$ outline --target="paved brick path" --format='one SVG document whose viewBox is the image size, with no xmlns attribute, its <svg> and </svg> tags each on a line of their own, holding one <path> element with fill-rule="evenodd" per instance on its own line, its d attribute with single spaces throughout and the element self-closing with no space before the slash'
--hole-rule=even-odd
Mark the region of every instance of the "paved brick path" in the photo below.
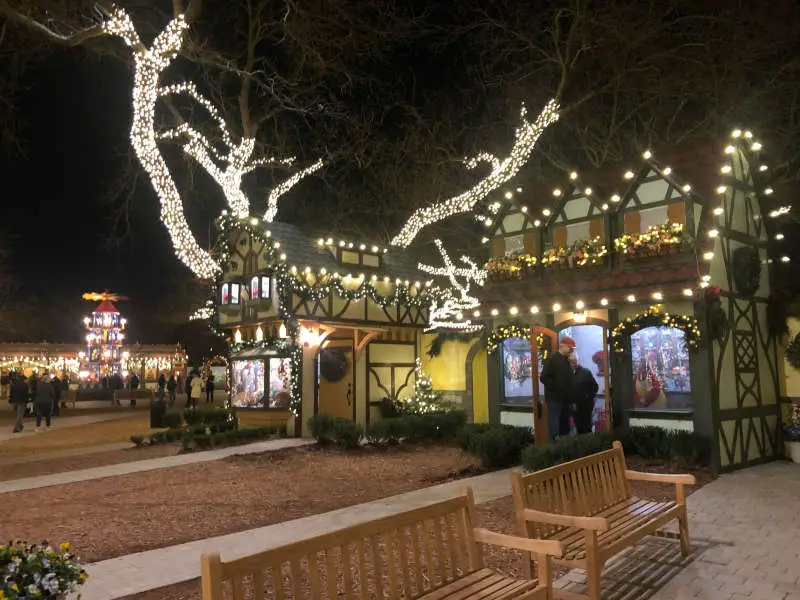
<svg viewBox="0 0 800 600">
<path fill-rule="evenodd" d="M 602 578 L 604 600 L 800 600 L 800 465 L 784 462 L 777 462 L 725 475 L 689 496 L 690 528 L 694 551 L 690 557 L 682 557 L 675 541 L 649 538 L 608 564 Z M 585 575 L 576 569 L 557 583 L 558 587 L 584 594 Z"/>
<path fill-rule="evenodd" d="M 283 438 L 201 452 L 191 453 L 117 464 L 93 468 L 0 482 L 0 494 L 29 489 L 34 489 L 115 476 L 212 461 L 239 454 L 251 454 L 310 444 L 312 441 L 294 438 Z"/>
</svg>

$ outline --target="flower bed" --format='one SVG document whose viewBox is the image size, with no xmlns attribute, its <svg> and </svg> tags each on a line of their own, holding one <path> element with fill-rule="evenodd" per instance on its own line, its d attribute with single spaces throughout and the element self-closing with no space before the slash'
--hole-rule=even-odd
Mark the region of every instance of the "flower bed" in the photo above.
<svg viewBox="0 0 800 600">
<path fill-rule="evenodd" d="M 63 599 L 70 593 L 75 592 L 89 577 L 81 567 L 77 558 L 72 555 L 69 543 L 63 543 L 56 549 L 44 542 L 38 545 L 18 541 L 5 546 L 0 544 L 0 600 L 30 600 L 38 598 Z"/>
</svg>

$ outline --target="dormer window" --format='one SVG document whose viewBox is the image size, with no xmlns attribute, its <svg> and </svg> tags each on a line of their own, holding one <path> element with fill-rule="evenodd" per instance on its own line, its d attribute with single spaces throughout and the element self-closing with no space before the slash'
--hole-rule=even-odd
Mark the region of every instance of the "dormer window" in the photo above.
<svg viewBox="0 0 800 600">
<path fill-rule="evenodd" d="M 222 305 L 236 305 L 240 304 L 241 285 L 238 283 L 223 283 L 221 287 L 220 300 Z"/>
<path fill-rule="evenodd" d="M 251 300 L 264 299 L 269 299 L 271 292 L 271 284 L 270 277 L 266 276 L 252 276 L 250 284 L 250 294 Z"/>
</svg>

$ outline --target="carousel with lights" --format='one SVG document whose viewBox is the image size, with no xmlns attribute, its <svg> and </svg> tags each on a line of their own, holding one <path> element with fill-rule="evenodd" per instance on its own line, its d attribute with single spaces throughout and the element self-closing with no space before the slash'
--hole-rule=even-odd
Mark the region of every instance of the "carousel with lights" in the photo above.
<svg viewBox="0 0 800 600">
<path fill-rule="evenodd" d="M 495 343 L 488 361 L 489 411 L 494 421 L 535 426 L 537 439 L 546 440 L 547 421 L 543 387 L 538 379 L 543 355 L 557 347 L 559 337 L 568 336 L 576 342 L 577 361 L 594 375 L 599 385 L 594 414 L 594 429 L 647 425 L 693 431 L 712 441 L 717 469 L 733 469 L 774 457 L 778 451 L 779 362 L 776 344 L 767 328 L 767 307 L 774 265 L 789 262 L 781 253 L 780 217 L 791 210 L 775 202 L 760 144 L 749 131 L 735 130 L 724 144 L 692 147 L 667 156 L 645 151 L 638 162 L 583 174 L 572 172 L 557 189 L 508 190 L 498 199 L 489 199 L 478 219 L 487 227 L 484 242 L 490 249 L 486 285 L 478 294 L 482 303 L 472 316 L 485 322 Z"/>
</svg>

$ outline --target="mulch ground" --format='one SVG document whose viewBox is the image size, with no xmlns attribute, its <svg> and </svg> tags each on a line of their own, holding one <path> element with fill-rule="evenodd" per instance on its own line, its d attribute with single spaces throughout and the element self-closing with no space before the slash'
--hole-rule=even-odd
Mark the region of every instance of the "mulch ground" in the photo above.
<svg viewBox="0 0 800 600">
<path fill-rule="evenodd" d="M 243 455 L 212 462 L 11 493 L 2 495 L 3 517 L 0 523 L 0 539 L 46 540 L 51 543 L 70 542 L 86 563 L 249 529 L 320 513 L 429 486 L 447 479 L 477 473 L 475 460 L 454 447 L 414 445 L 404 446 L 388 451 L 367 449 L 353 453 L 311 446 L 253 455 Z"/>
<path fill-rule="evenodd" d="M 477 506 L 477 512 L 481 525 L 494 531 L 516 535 L 518 533 L 514 515 L 512 498 L 508 496 Z M 132 596 L 127 596 L 122 600 L 201 600 L 199 578 L 191 581 L 160 588 Z M 519 551 L 489 546 L 484 546 L 484 556 L 487 566 L 512 577 L 522 577 L 522 555 Z M 695 469 L 689 470 L 672 465 L 648 462 L 636 457 L 627 457 L 629 468 L 635 470 L 664 473 L 681 473 L 690 472 L 697 477 L 697 487 L 688 488 L 687 492 L 695 491 L 712 480 L 714 476 L 708 471 Z M 674 500 L 674 487 L 669 485 L 641 482 L 632 482 L 632 490 L 635 495 L 660 500 Z M 565 569 L 555 568 L 555 576 L 558 577 L 566 573 Z"/>
</svg>

